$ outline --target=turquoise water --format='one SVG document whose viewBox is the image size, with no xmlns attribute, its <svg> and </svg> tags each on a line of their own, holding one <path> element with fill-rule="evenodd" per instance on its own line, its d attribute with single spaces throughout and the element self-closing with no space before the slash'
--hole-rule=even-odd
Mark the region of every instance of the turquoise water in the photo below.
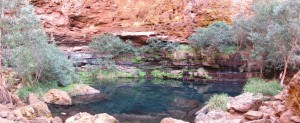
<svg viewBox="0 0 300 123">
<path fill-rule="evenodd" d="M 231 96 L 235 96 L 241 93 L 242 89 L 243 83 L 211 83 L 193 84 L 188 82 L 159 80 L 116 80 L 118 81 L 102 82 L 90 84 L 95 88 L 100 90 L 101 94 L 92 96 L 78 97 L 74 97 L 73 100 L 74 104 L 71 106 L 57 106 L 51 105 L 50 108 L 53 114 L 65 118 L 73 115 L 79 112 L 88 112 L 92 114 L 103 113 L 107 113 L 114 116 L 122 123 L 156 123 L 165 117 L 172 117 L 186 120 L 192 122 L 194 119 L 194 113 L 203 107 L 204 104 L 213 94 L 226 93 Z M 65 115 L 61 115 L 61 111 L 67 114 Z"/>
</svg>

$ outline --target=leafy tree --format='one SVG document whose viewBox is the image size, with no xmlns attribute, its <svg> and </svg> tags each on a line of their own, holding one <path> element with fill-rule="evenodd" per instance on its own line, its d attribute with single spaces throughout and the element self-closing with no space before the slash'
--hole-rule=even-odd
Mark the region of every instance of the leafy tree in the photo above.
<svg viewBox="0 0 300 123">
<path fill-rule="evenodd" d="M 89 47 L 97 53 L 100 54 L 105 55 L 108 57 L 114 58 L 120 55 L 128 53 L 133 53 L 133 55 L 136 51 L 136 50 L 133 46 L 131 42 L 132 41 L 127 40 L 125 43 L 123 40 L 118 37 L 111 34 L 102 34 L 104 35 L 100 35 L 93 37 L 92 41 L 89 45 Z"/>
<path fill-rule="evenodd" d="M 300 46 L 300 1 L 298 0 L 287 0 L 282 3 L 274 9 L 273 17 L 274 15 L 273 23 L 269 25 L 267 37 L 268 40 L 272 42 L 271 47 L 274 49 L 272 53 L 273 55 L 278 56 L 282 59 L 284 63 L 284 67 L 281 82 L 282 85 L 285 78 L 288 66 L 292 59 L 296 54 L 296 51 L 300 49 L 299 44 Z"/>
<path fill-rule="evenodd" d="M 156 38 L 151 38 L 146 41 L 147 45 L 141 48 L 144 50 L 144 51 L 150 53 L 155 54 L 165 52 L 170 52 L 176 50 L 177 50 L 177 49 L 179 45 L 178 43 L 174 42 L 164 41 L 160 39 Z"/>
<path fill-rule="evenodd" d="M 222 52 L 224 52 L 226 49 L 227 48 L 231 46 L 235 46 L 235 44 L 232 40 L 232 37 L 230 32 L 231 28 L 231 26 L 230 26 L 224 22 L 215 22 L 205 28 L 201 28 L 199 29 L 193 34 L 188 38 L 191 42 L 191 46 L 198 50 L 201 54 L 202 50 L 207 50 L 211 49 L 215 51 Z"/>
<path fill-rule="evenodd" d="M 113 59 L 122 55 L 132 54 L 136 54 L 137 50 L 132 44 L 130 40 L 127 40 L 125 43 L 123 40 L 118 37 L 111 34 L 105 33 L 105 34 L 94 36 L 91 43 L 90 42 L 89 46 L 95 53 L 101 57 L 102 58 L 98 58 L 97 63 L 101 68 L 104 68 L 110 70 L 114 70 L 115 68 L 115 62 Z"/>
<path fill-rule="evenodd" d="M 276 69 L 283 68 L 281 83 L 282 85 L 285 78 L 287 69 L 290 63 L 297 59 L 296 53 L 299 49 L 300 23 L 300 1 L 296 0 L 286 0 L 279 4 L 277 0 L 265 0 L 261 1 L 256 1 L 252 8 L 253 15 L 245 19 L 240 22 L 235 20 L 237 31 L 246 32 L 246 39 L 250 41 L 254 45 L 250 46 L 253 49 L 251 54 L 254 59 L 261 61 L 261 67 L 260 72 L 262 77 L 263 68 L 269 67 L 271 66 Z M 243 39 L 243 37 L 236 36 L 240 39 Z M 238 23 L 244 23 L 247 25 L 242 25 Z"/>
<path fill-rule="evenodd" d="M 267 38 L 266 36 L 268 32 L 268 27 L 272 22 L 273 18 L 272 14 L 274 9 L 277 4 L 278 3 L 266 1 L 259 1 L 255 3 L 254 3 L 252 7 L 252 11 L 254 15 L 253 17 L 249 18 L 247 23 L 250 24 L 248 30 L 250 30 L 248 33 L 248 38 L 253 44 L 251 55 L 253 60 L 254 59 L 260 61 L 260 77 L 264 76 L 263 75 L 263 69 L 267 63 L 270 54 L 274 49 L 270 46 L 272 42 L 271 41 L 266 39 Z"/>
<path fill-rule="evenodd" d="M 12 100 L 11 96 L 6 87 L 6 84 L 4 80 L 3 82 L 3 77 L 2 70 L 3 72 L 2 65 L 2 45 L 3 37 L 2 39 L 3 31 L 2 25 L 0 25 L 1 29 L 0 27 L 0 103 L 11 103 L 12 101 Z M 1 23 L 3 18 L 4 20 L 4 0 L 0 0 L 0 5 L 1 3 L 0 10 L 1 13 L 0 17 L 1 21 L 0 21 Z"/>
<path fill-rule="evenodd" d="M 2 17 L 0 25 L 1 25 L 2 33 L 1 41 L 2 45 L 1 49 L 5 49 L 5 53 L 2 55 L 6 56 L 5 61 L 6 65 L 14 67 L 23 78 L 24 81 L 30 82 L 31 85 L 34 82 L 52 82 L 54 81 L 63 86 L 71 83 L 77 80 L 75 70 L 70 61 L 56 48 L 54 44 L 48 44 L 47 36 L 43 29 L 40 25 L 40 21 L 34 12 L 33 6 L 31 6 L 27 0 L 13 0 L 11 1 L 1 1 L 2 3 L 3 12 L 8 13 L 8 14 Z"/>
</svg>

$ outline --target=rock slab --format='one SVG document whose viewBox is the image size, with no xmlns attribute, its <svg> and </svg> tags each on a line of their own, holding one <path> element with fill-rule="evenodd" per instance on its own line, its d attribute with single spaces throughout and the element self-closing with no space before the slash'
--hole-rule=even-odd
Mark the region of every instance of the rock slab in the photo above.
<svg viewBox="0 0 300 123">
<path fill-rule="evenodd" d="M 50 90 L 43 96 L 43 100 L 47 103 L 61 105 L 70 105 L 72 104 L 72 100 L 68 93 L 64 91 L 56 89 L 52 89 Z"/>
</svg>

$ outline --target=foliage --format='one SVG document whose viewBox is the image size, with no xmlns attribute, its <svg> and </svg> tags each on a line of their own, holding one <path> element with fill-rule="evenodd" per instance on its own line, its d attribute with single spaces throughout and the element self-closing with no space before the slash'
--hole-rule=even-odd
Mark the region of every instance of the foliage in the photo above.
<svg viewBox="0 0 300 123">
<path fill-rule="evenodd" d="M 94 36 L 91 43 L 90 42 L 89 47 L 93 50 L 98 54 L 104 54 L 112 58 L 114 58 L 122 54 L 130 53 L 133 54 L 137 51 L 136 50 L 133 46 L 131 42 L 132 41 L 126 40 L 128 41 L 124 42 L 118 37 L 111 34 L 104 34 L 102 35 Z"/>
<path fill-rule="evenodd" d="M 190 45 L 186 45 L 180 44 L 178 50 L 181 51 L 194 52 L 194 50 Z"/>
<path fill-rule="evenodd" d="M 138 64 L 143 63 L 143 58 L 139 56 L 137 56 L 132 59 L 131 60 L 132 63 Z"/>
<path fill-rule="evenodd" d="M 146 74 L 147 73 L 142 71 L 138 69 L 137 69 L 132 72 L 128 72 L 115 69 L 116 70 L 100 70 L 97 77 L 99 79 L 106 79 L 121 78 L 141 78 L 145 76 Z"/>
<path fill-rule="evenodd" d="M 268 81 L 268 82 L 262 79 L 258 78 L 249 78 L 245 86 L 243 87 L 243 91 L 246 92 L 250 92 L 255 94 L 260 93 L 262 93 L 264 95 L 268 95 L 273 96 L 277 94 L 283 89 L 280 85 L 278 81 L 272 80 L 274 81 Z"/>
<path fill-rule="evenodd" d="M 165 42 L 159 39 L 155 38 L 150 38 L 152 39 L 149 39 L 146 41 L 147 45 L 143 47 L 142 48 L 143 51 L 146 52 L 153 54 L 155 54 L 167 51 L 167 52 L 169 51 L 173 51 L 177 49 L 178 47 L 178 43 L 176 42 L 168 42 L 170 41 Z"/>
<path fill-rule="evenodd" d="M 68 91 L 67 92 L 74 89 L 77 84 L 70 84 L 66 86 L 62 87 L 57 85 L 57 83 L 55 82 L 46 82 L 44 83 L 37 83 L 33 85 L 24 86 L 20 89 L 18 91 L 18 96 L 22 98 L 23 99 L 27 99 L 27 98 L 30 93 L 33 93 L 40 97 L 41 97 L 47 92 L 51 89 L 59 89 L 64 91 Z"/>
<path fill-rule="evenodd" d="M 165 72 L 158 70 L 153 70 L 151 73 L 151 75 L 155 78 L 162 78 L 167 77 L 165 78 L 179 79 L 183 77 L 183 74 L 181 73 L 177 74 Z"/>
<path fill-rule="evenodd" d="M 163 78 L 165 74 L 165 73 L 159 70 L 153 70 L 151 73 L 152 76 L 156 78 Z"/>
<path fill-rule="evenodd" d="M 229 96 L 226 94 L 216 94 L 214 95 L 205 103 L 208 109 L 211 110 L 221 110 L 226 111 L 227 109 L 227 103 L 229 100 Z"/>
<path fill-rule="evenodd" d="M 102 58 L 97 58 L 95 62 L 96 63 L 98 67 L 90 66 L 89 65 L 90 70 L 92 70 L 96 71 L 101 68 L 105 69 L 112 70 L 116 69 L 116 65 L 115 61 L 108 57 L 104 57 Z"/>
<path fill-rule="evenodd" d="M 224 52 L 225 49 L 230 46 L 234 46 L 235 45 L 233 41 L 232 42 L 232 37 L 230 32 L 231 28 L 229 25 L 224 22 L 215 22 L 205 28 L 201 28 L 199 29 L 193 34 L 188 38 L 191 42 L 191 46 L 199 51 L 211 49 L 216 50 L 220 52 Z"/>
<path fill-rule="evenodd" d="M 294 0 L 288 0 L 280 2 L 273 0 L 267 0 L 263 1 L 255 1 L 252 7 L 253 16 L 249 17 L 240 17 L 241 19 L 234 21 L 234 26 L 233 33 L 237 35 L 233 38 L 243 44 L 238 45 L 249 45 L 246 41 L 251 42 L 249 46 L 252 50 L 251 54 L 251 58 L 260 61 L 261 70 L 260 71 L 262 76 L 263 68 L 271 68 L 279 70 L 283 70 L 283 76 L 281 82 L 282 83 L 285 77 L 287 69 L 290 63 L 294 62 L 297 50 L 299 50 L 300 40 L 300 30 L 299 32 L 300 24 L 300 19 L 299 15 L 300 11 L 300 1 Z"/>
<path fill-rule="evenodd" d="M 71 62 L 52 44 L 48 44 L 48 40 L 46 34 L 43 29 L 40 25 L 40 21 L 34 12 L 33 6 L 29 5 L 28 1 L 24 0 L 20 0 L 18 1 L 8 1 L 3 3 L 6 5 L 3 12 L 12 12 L 12 10 L 16 11 L 3 18 L 1 18 L 0 25 L 2 28 L 3 33 L 2 42 L 2 47 L 5 49 L 4 56 L 5 65 L 14 67 L 17 71 L 23 78 L 23 80 L 31 83 L 36 82 L 56 81 L 59 84 L 64 86 L 73 82 L 77 81 L 77 79 L 74 68 Z"/>
</svg>

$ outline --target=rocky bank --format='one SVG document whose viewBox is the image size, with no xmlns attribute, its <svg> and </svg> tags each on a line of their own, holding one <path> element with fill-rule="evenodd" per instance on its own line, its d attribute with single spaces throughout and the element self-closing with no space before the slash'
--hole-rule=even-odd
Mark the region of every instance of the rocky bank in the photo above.
<svg viewBox="0 0 300 123">
<path fill-rule="evenodd" d="M 289 85 L 281 92 L 277 95 L 273 97 L 269 97 L 261 95 L 255 95 L 251 93 L 245 93 L 235 97 L 231 98 L 227 105 L 227 111 L 222 111 L 214 110 L 210 111 L 205 107 L 200 110 L 196 113 L 195 123 L 254 123 L 300 123 L 299 109 L 298 104 L 299 106 L 298 100 L 299 96 L 297 94 L 299 87 L 296 86 L 300 80 L 299 76 L 300 74 L 300 70 L 292 79 Z"/>
</svg>

